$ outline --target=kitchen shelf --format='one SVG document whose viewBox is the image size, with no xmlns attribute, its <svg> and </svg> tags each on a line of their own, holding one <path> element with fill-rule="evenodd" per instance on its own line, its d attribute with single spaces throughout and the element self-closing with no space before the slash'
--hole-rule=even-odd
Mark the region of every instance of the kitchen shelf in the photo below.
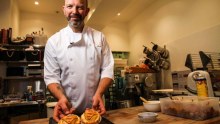
<svg viewBox="0 0 220 124">
<path fill-rule="evenodd" d="M 1 62 L 7 63 L 11 64 L 9 63 L 14 64 L 18 63 L 21 64 L 43 64 L 43 61 L 0 61 Z"/>
<path fill-rule="evenodd" d="M 40 64 L 42 67 L 44 64 L 44 62 L 42 61 L 0 61 L 0 63 L 4 63 L 9 66 L 23 66 L 21 65 L 25 66 L 31 64 Z"/>
<path fill-rule="evenodd" d="M 18 49 L 22 49 L 29 48 L 31 46 L 33 46 L 35 50 L 36 49 L 44 49 L 45 47 L 46 46 L 32 44 L 23 45 L 19 45 L 5 44 L 0 44 L 0 46 L 6 48 L 11 49 L 9 48 L 16 49 L 14 48 Z"/>
<path fill-rule="evenodd" d="M 4 63 L 9 67 L 14 67 L 23 66 L 34 65 L 38 65 L 42 67 L 43 67 L 44 63 L 43 61 L 0 61 L 0 63 Z"/>
<path fill-rule="evenodd" d="M 124 59 L 128 59 L 129 55 L 129 52 L 127 51 L 112 51 L 113 57 L 116 58 Z"/>
<path fill-rule="evenodd" d="M 5 77 L 4 80 L 21 80 L 28 79 L 26 80 L 33 79 L 34 80 L 39 79 L 43 79 L 43 76 L 22 76 L 24 77 L 20 76 L 7 76 L 9 77 Z"/>
</svg>

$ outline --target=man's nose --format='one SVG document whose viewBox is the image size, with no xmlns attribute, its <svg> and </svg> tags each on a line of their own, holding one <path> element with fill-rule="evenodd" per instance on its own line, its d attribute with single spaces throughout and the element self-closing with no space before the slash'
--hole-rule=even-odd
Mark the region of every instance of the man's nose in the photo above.
<svg viewBox="0 0 220 124">
<path fill-rule="evenodd" d="M 79 13 L 78 10 L 78 9 L 75 5 L 73 8 L 72 6 L 71 12 L 75 14 L 75 13 Z"/>
</svg>

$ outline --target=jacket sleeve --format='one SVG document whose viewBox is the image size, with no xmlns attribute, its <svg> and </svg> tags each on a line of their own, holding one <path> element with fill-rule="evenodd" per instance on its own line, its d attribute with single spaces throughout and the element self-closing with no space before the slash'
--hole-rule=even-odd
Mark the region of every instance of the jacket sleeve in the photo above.
<svg viewBox="0 0 220 124">
<path fill-rule="evenodd" d="M 101 78 L 107 77 L 113 79 L 114 77 L 114 61 L 113 57 L 112 52 L 106 40 L 105 36 L 101 33 L 102 49 L 102 57 L 101 72 Z"/>
<path fill-rule="evenodd" d="M 59 65 L 57 61 L 56 55 L 56 51 L 53 44 L 54 41 L 52 40 L 55 38 L 50 38 L 47 43 L 45 47 L 44 58 L 44 80 L 47 86 L 48 85 L 51 83 L 60 83 L 60 70 Z"/>
</svg>

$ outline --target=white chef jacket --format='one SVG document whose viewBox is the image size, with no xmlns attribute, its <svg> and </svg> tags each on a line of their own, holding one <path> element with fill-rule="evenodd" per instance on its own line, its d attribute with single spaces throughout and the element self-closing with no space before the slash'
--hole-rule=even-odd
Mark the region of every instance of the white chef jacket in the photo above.
<svg viewBox="0 0 220 124">
<path fill-rule="evenodd" d="M 114 62 L 113 58 L 112 53 L 104 36 L 101 32 L 95 30 L 89 27 L 84 27 L 83 32 L 81 33 L 74 33 L 71 28 L 67 26 L 49 38 L 47 43 L 45 47 L 44 60 L 44 79 L 47 86 L 51 83 L 58 83 L 62 85 L 65 91 L 67 96 L 72 103 L 73 107 L 77 108 L 76 112 L 81 113 L 87 108 L 91 108 L 92 104 L 92 98 L 98 86 L 100 79 L 106 77 L 113 79 L 113 70 Z"/>
</svg>

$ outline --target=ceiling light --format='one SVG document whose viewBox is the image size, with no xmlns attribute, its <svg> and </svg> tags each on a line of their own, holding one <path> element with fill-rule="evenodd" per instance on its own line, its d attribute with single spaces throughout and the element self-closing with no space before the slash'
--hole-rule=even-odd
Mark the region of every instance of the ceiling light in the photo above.
<svg viewBox="0 0 220 124">
<path fill-rule="evenodd" d="M 36 0 L 34 4 L 36 5 L 39 5 L 39 2 L 37 1 Z"/>
<path fill-rule="evenodd" d="M 120 16 L 120 13 L 117 13 L 118 16 Z"/>
</svg>

